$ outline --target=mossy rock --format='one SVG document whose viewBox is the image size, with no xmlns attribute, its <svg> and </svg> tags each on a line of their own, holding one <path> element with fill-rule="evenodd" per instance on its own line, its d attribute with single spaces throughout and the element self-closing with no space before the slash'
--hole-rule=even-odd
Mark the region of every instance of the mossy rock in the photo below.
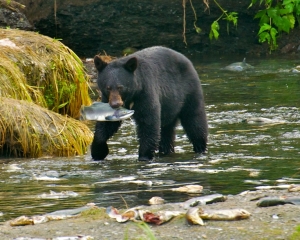
<svg viewBox="0 0 300 240">
<path fill-rule="evenodd" d="M 0 155 L 14 157 L 31 157 L 54 156 L 67 156 L 84 155 L 93 138 L 93 134 L 87 125 L 77 120 L 54 112 L 30 102 L 22 100 L 18 100 L 10 98 L 2 98 L 0 100 Z"/>
<path fill-rule="evenodd" d="M 85 70 L 82 62 L 76 54 L 58 40 L 33 32 L 14 29 L 0 29 L 0 86 L 1 96 L 11 98 L 33 102 L 41 106 L 62 114 L 66 114 L 75 118 L 79 117 L 79 112 L 81 105 L 90 105 L 91 101 L 88 91 L 88 87 L 89 77 Z"/>
</svg>

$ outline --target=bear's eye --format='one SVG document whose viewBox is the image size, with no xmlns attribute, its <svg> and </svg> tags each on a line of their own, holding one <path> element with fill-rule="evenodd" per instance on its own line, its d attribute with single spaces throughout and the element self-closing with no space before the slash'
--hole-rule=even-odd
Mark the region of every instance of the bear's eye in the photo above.
<svg viewBox="0 0 300 240">
<path fill-rule="evenodd" d="M 111 87 L 109 86 L 107 86 L 107 91 L 111 91 Z"/>
<path fill-rule="evenodd" d="M 117 86 L 118 90 L 119 91 L 123 90 L 123 85 L 119 85 Z"/>
</svg>

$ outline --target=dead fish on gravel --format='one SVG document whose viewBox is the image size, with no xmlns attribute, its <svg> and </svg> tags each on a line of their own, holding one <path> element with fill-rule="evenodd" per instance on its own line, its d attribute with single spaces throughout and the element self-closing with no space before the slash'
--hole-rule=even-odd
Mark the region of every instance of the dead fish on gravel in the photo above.
<svg viewBox="0 0 300 240">
<path fill-rule="evenodd" d="M 138 220 L 140 219 L 138 209 L 134 208 L 126 210 L 125 212 L 121 214 L 117 209 L 111 206 L 106 209 L 106 211 L 107 213 L 110 218 L 116 219 L 117 222 L 122 222 L 120 223 L 127 222 L 129 220 L 134 220 L 132 221 Z"/>
<path fill-rule="evenodd" d="M 118 210 L 112 206 L 106 208 L 106 212 L 110 218 L 116 219 L 120 214 Z"/>
<path fill-rule="evenodd" d="M 91 106 L 82 106 L 80 110 L 80 120 L 85 120 L 106 121 L 120 121 L 126 119 L 130 117 L 134 114 L 134 110 L 129 110 L 125 108 L 122 107 L 115 109 L 110 106 L 109 103 L 98 102 L 94 102 Z"/>
<path fill-rule="evenodd" d="M 153 213 L 147 210 L 139 210 L 139 215 L 141 220 L 147 223 L 155 224 L 156 225 L 160 225 L 171 220 L 173 218 L 182 215 L 184 215 L 184 212 L 178 211 L 159 211 L 155 213 Z"/>
<path fill-rule="evenodd" d="M 23 216 L 19 216 L 21 217 L 17 217 L 17 218 L 10 221 L 10 225 L 13 226 L 21 226 L 30 225 L 34 225 L 34 221 L 31 217 Z"/>
<path fill-rule="evenodd" d="M 28 216 L 21 216 L 17 218 L 12 220 L 9 222 L 11 226 L 21 226 L 38 224 L 43 223 L 50 221 L 57 220 L 61 220 L 70 218 L 77 217 L 81 212 L 91 208 L 91 207 L 95 207 L 95 203 L 90 203 L 85 206 L 79 208 L 73 209 L 62 210 L 42 215 Z"/>
<path fill-rule="evenodd" d="M 129 209 L 120 215 L 116 217 L 117 222 L 125 222 L 129 220 L 139 220 L 139 213 L 137 209 Z"/>
<path fill-rule="evenodd" d="M 194 207 L 200 205 L 204 205 L 213 203 L 218 202 L 223 202 L 227 200 L 227 197 L 221 194 L 213 194 L 211 195 L 210 195 L 198 197 L 193 198 L 186 201 L 182 203 L 180 203 L 180 206 L 184 208 L 184 209 L 188 209 L 190 207 Z"/>
<path fill-rule="evenodd" d="M 199 211 L 199 215 L 201 219 L 208 220 L 219 220 L 217 221 L 225 220 L 229 221 L 246 219 L 250 217 L 251 214 L 247 211 L 243 209 L 236 209 L 218 210 L 204 210 L 200 209 Z"/>
<path fill-rule="evenodd" d="M 47 215 L 43 215 L 39 216 L 38 215 L 34 216 L 23 216 L 17 217 L 17 218 L 10 221 L 10 226 L 19 226 L 32 225 L 39 224 L 47 222 L 54 220 L 61 220 L 71 218 L 75 216 L 73 215 L 51 215 L 53 216 Z"/>
<path fill-rule="evenodd" d="M 199 185 L 186 185 L 181 187 L 175 188 L 170 189 L 173 191 L 181 192 L 190 193 L 201 193 L 203 189 L 203 186 Z"/>
<path fill-rule="evenodd" d="M 239 62 L 233 63 L 223 68 L 222 70 L 224 70 L 236 72 L 240 72 L 245 70 L 255 68 L 249 64 L 246 63 L 246 58 L 244 58 L 242 62 Z"/>
<path fill-rule="evenodd" d="M 129 209 L 123 213 L 122 214 L 115 208 L 111 206 L 107 208 L 107 213 L 111 218 L 116 219 L 117 222 L 122 222 L 120 223 L 126 222 L 129 220 L 136 221 L 140 220 L 149 223 L 160 225 L 170 220 L 174 217 L 181 215 L 185 214 L 184 213 L 180 211 L 159 211 L 155 213 L 149 211 L 136 208 Z"/>
<path fill-rule="evenodd" d="M 197 207 L 193 207 L 191 208 L 187 211 L 185 217 L 186 215 L 186 219 L 189 224 L 198 225 L 204 225 L 204 223 L 202 219 L 199 215 L 199 208 Z"/>
<path fill-rule="evenodd" d="M 300 197 L 263 197 L 265 198 L 261 198 L 257 203 L 257 206 L 260 207 L 267 207 L 279 205 L 290 204 L 296 205 L 300 205 Z"/>
</svg>

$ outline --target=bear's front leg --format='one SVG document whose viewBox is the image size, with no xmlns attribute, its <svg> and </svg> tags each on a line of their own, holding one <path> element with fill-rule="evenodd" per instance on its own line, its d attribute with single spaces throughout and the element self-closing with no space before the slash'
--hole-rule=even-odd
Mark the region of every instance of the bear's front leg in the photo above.
<svg viewBox="0 0 300 240">
<path fill-rule="evenodd" d="M 137 132 L 140 146 L 139 147 L 139 156 L 138 160 L 141 161 L 149 161 L 153 159 L 155 154 L 155 152 L 158 148 L 159 143 L 160 139 L 160 120 L 159 111 L 157 111 L 152 113 L 148 112 L 147 116 L 135 118 L 136 119 L 137 127 Z"/>
<path fill-rule="evenodd" d="M 104 160 L 107 155 L 108 155 L 109 151 L 107 143 L 107 140 L 115 133 L 116 133 L 119 128 L 121 124 L 121 120 L 116 122 L 97 122 L 95 128 L 94 138 L 91 147 L 91 154 L 93 159 L 96 160 Z"/>
</svg>

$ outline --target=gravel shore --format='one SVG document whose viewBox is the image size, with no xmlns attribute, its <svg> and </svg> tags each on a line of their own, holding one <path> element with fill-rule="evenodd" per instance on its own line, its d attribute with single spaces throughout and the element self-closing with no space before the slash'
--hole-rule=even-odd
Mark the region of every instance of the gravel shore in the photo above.
<svg viewBox="0 0 300 240">
<path fill-rule="evenodd" d="M 150 224 L 148 230 L 136 222 L 129 221 L 125 223 L 119 223 L 114 219 L 109 218 L 104 209 L 101 210 L 102 214 L 94 215 L 86 215 L 75 218 L 65 220 L 55 221 L 34 225 L 11 227 L 8 222 L 0 224 L 0 235 L 2 240 L 6 240 L 18 238 L 39 240 L 70 236 L 90 236 L 94 239 L 100 240 L 105 239 L 109 240 L 112 239 L 160 239 L 164 240 L 175 239 L 191 239 L 238 240 L 281 239 L 300 239 L 300 230 L 296 230 L 297 226 L 300 226 L 300 205 L 287 204 L 269 207 L 257 207 L 257 198 L 268 196 L 271 197 L 298 197 L 300 192 L 289 192 L 286 190 L 257 190 L 233 196 L 228 196 L 226 201 L 201 206 L 202 210 L 209 209 L 230 209 L 241 208 L 246 210 L 251 213 L 250 218 L 244 220 L 232 221 L 219 221 L 205 220 L 205 226 L 195 225 L 189 225 L 184 217 L 177 217 L 168 222 L 158 226 Z M 165 210 L 178 210 L 179 204 L 165 203 L 167 204 L 152 206 L 144 206 L 142 208 L 154 211 L 162 209 Z M 150 235 L 155 236 L 151 238 Z M 66 238 L 60 238 L 65 240 Z"/>
</svg>

